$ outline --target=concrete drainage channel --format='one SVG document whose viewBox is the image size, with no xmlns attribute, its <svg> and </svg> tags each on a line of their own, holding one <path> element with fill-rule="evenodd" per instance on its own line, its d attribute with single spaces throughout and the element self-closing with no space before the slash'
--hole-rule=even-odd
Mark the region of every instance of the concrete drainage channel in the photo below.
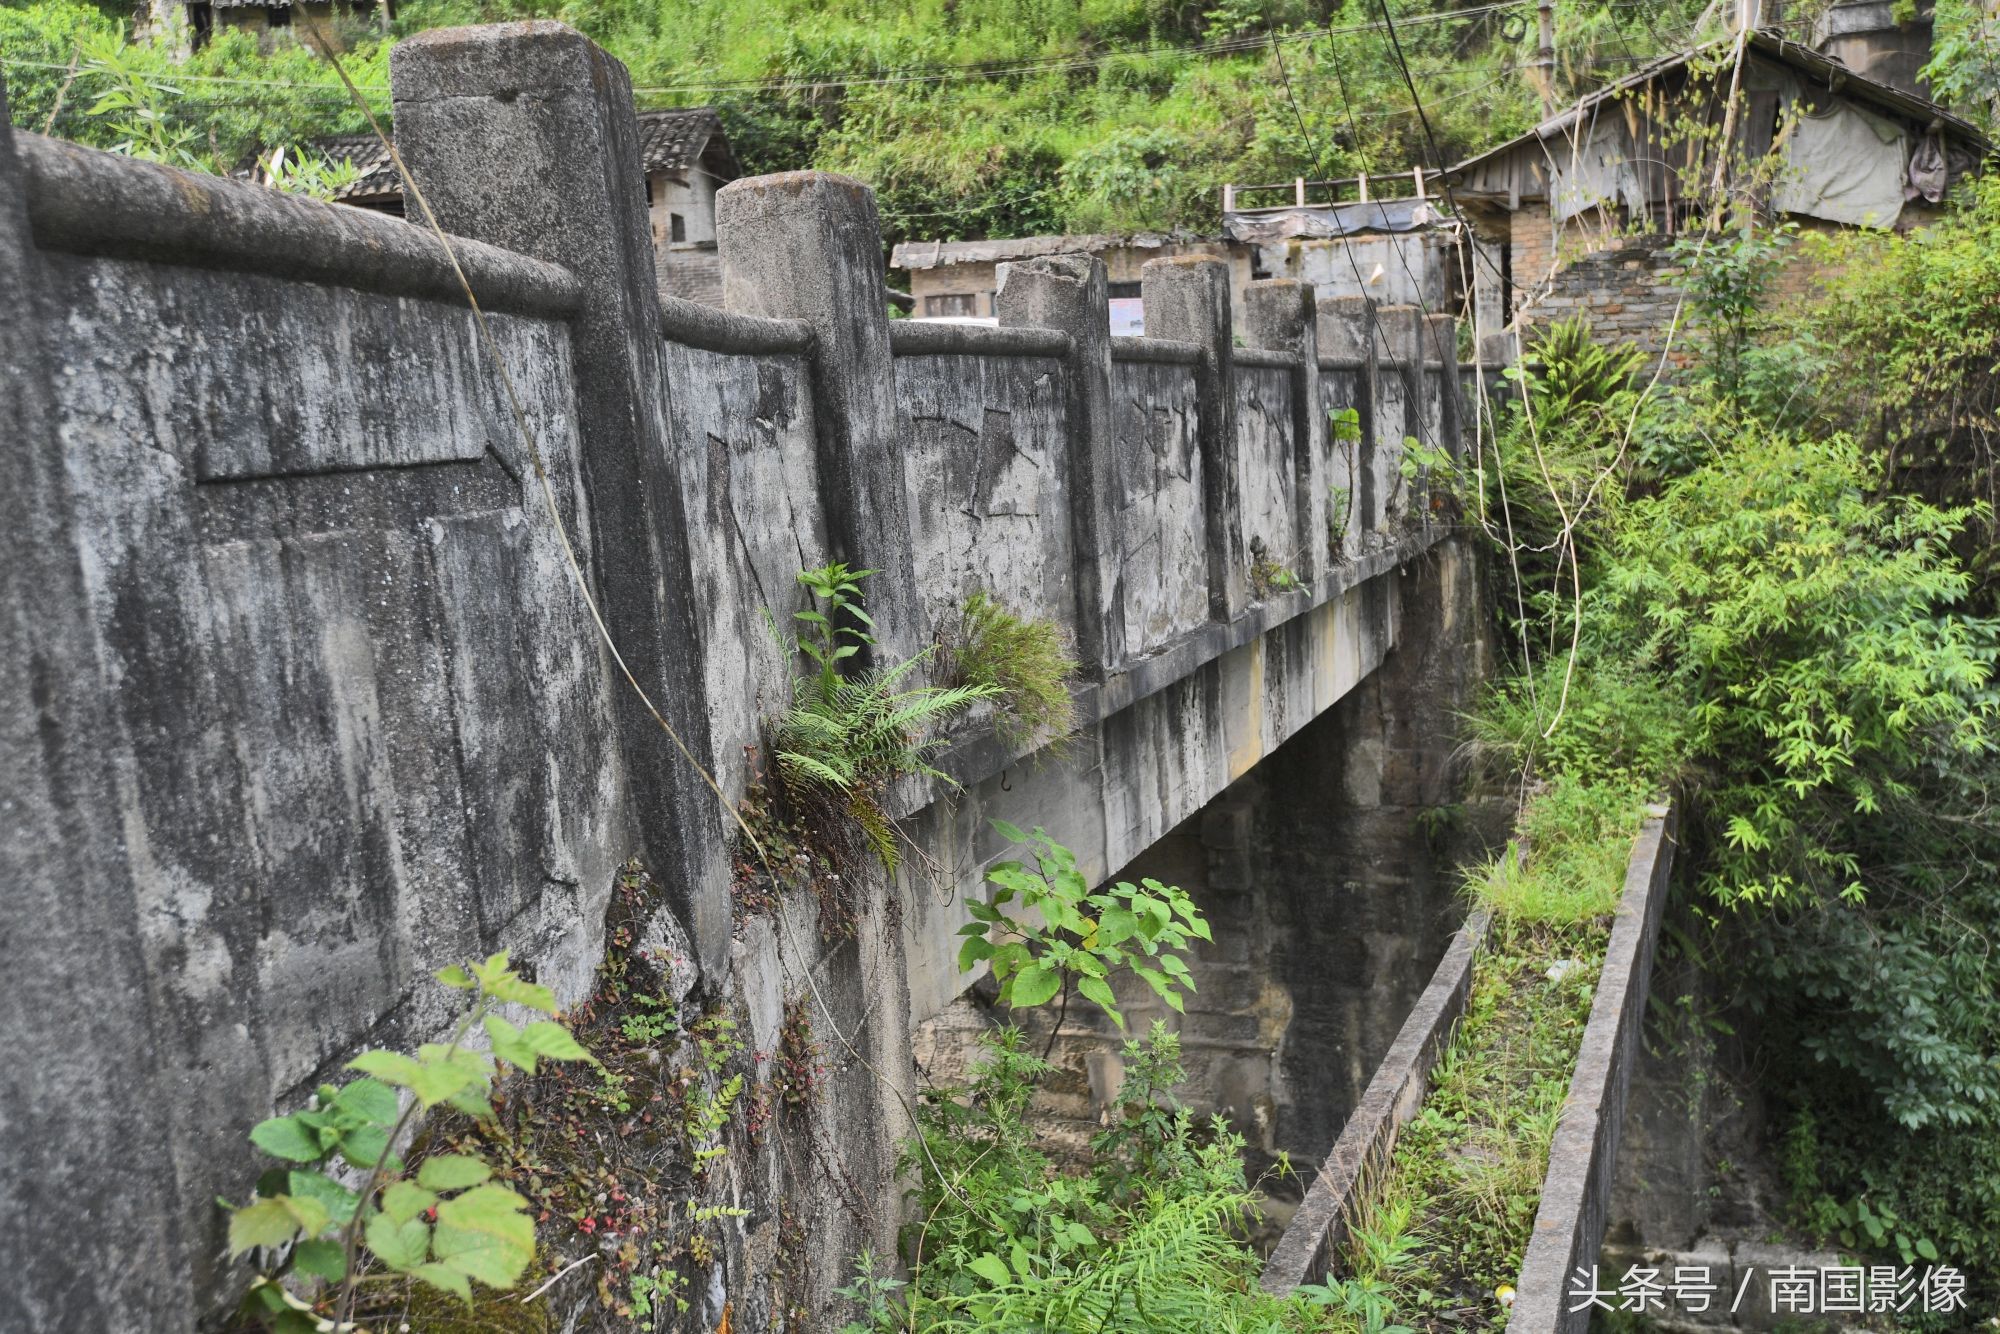
<svg viewBox="0 0 2000 1334">
<path fill-rule="evenodd" d="M 1567 1286 L 1578 1265 L 1590 1268 L 1602 1244 L 1627 1093 L 1640 1033 L 1676 843 L 1678 812 L 1670 807 L 1654 807 L 1635 839 L 1602 970 L 1550 1156 L 1508 1326 L 1512 1331 L 1583 1331 L 1590 1315 L 1568 1311 Z M 1474 962 L 1490 927 L 1490 915 L 1481 908 L 1462 925 L 1266 1264 L 1261 1286 L 1276 1295 L 1325 1278 L 1346 1235 L 1347 1220 L 1365 1185 L 1389 1162 L 1399 1132 L 1421 1108 L 1433 1068 L 1466 1006 Z"/>
</svg>

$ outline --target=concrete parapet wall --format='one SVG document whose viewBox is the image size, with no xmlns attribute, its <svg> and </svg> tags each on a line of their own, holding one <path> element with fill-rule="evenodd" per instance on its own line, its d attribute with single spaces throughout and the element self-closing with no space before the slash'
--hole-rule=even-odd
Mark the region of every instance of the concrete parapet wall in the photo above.
<svg viewBox="0 0 2000 1334">
<path fill-rule="evenodd" d="M 429 32 L 398 47 L 391 65 L 400 151 L 452 240 L 414 224 L 0 130 L 0 280 L 7 458 L 23 513 L 0 540 L 9 600 L 0 633 L 7 802 L 0 863 L 22 975 L 6 992 L 7 1074 L 3 1124 L 27 1148 L 0 1166 L 0 1235 L 19 1263 L 0 1308 L 7 1329 L 189 1328 L 243 1277 L 223 1263 L 217 1195 L 240 1196 L 256 1174 L 244 1133 L 369 1045 L 423 1041 L 448 1019 L 433 968 L 506 946 L 570 1005 L 591 993 L 615 868 L 641 854 L 673 896 L 673 923 L 711 994 L 754 998 L 756 1044 L 776 1047 L 771 996 L 815 975 L 857 1050 L 832 1083 L 830 1170 L 745 1167 L 746 1236 L 795 1190 L 816 1238 L 814 1290 L 829 1293 L 860 1246 L 893 1244 L 898 1099 L 862 1069 L 908 1070 L 908 1024 L 962 988 L 948 948 L 964 893 L 998 854 L 986 816 L 1049 825 L 1101 873 L 1127 862 L 1367 675 L 1396 641 L 1394 570 L 1436 541 L 1394 509 L 1403 414 L 1445 411 L 1384 392 L 1372 307 L 1329 312 L 1304 284 L 1249 300 L 1250 349 L 1235 350 L 1227 270 L 1201 258 L 1147 267 L 1148 340 L 1109 337 L 1101 267 L 1057 257 L 1001 268 L 1000 330 L 890 325 L 873 195 L 858 183 L 816 172 L 734 182 L 717 196 L 723 312 L 657 295 L 625 70 L 573 30 L 543 22 Z M 988 733 L 955 738 L 948 766 L 967 791 L 950 809 L 919 785 L 900 800 L 942 868 L 931 883 L 863 886 L 858 937 L 787 952 L 768 923 L 735 920 L 723 813 L 678 743 L 739 800 L 766 720 L 784 708 L 796 668 L 769 629 L 805 604 L 795 573 L 835 558 L 877 570 L 867 592 L 887 652 L 915 653 L 974 591 L 1064 628 L 1083 656 L 1085 731 L 1068 761 L 1028 771 Z M 737 1325 L 753 1329 L 765 1276 L 740 1244 L 723 1263 Z M 1365 500 L 1339 552 L 1329 549 L 1326 492 L 1344 478 Z M 1253 546 L 1291 570 L 1297 585 L 1260 599 L 1250 582 Z M 1362 445 L 1333 441 L 1325 412 L 1360 408 Z M 76 1200 L 112 1200 L 92 1236 L 78 1241 Z M 1322 374 L 1330 331 L 1367 360 Z M 499 366 L 457 287 L 460 268 L 482 305 Z"/>
</svg>

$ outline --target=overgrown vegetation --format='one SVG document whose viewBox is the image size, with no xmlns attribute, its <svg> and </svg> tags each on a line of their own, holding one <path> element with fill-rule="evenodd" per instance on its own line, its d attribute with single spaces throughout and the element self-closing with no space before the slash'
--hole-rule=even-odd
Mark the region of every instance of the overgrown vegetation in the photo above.
<svg viewBox="0 0 2000 1334">
<path fill-rule="evenodd" d="M 254 1199 L 230 1210 L 229 1243 L 232 1256 L 255 1252 L 268 1259 L 245 1298 L 244 1315 L 282 1334 L 309 1334 L 330 1319 L 337 1328 L 352 1320 L 388 1318 L 424 1303 L 419 1284 L 453 1295 L 471 1310 L 475 1282 L 492 1291 L 513 1288 L 535 1255 L 535 1229 L 524 1195 L 495 1180 L 495 1165 L 481 1153 L 426 1151 L 412 1164 L 403 1157 L 404 1134 L 435 1109 L 448 1107 L 479 1120 L 493 1120 L 495 1086 L 510 1066 L 532 1076 L 541 1062 L 590 1060 L 565 1027 L 545 1019 L 517 1026 L 498 1012 L 507 1005 L 551 1016 L 557 1007 L 549 990 L 522 978 L 503 951 L 480 963 L 448 966 L 436 975 L 443 986 L 471 993 L 471 1002 L 446 1042 L 423 1044 L 414 1055 L 379 1049 L 365 1051 L 348 1064 L 362 1075 L 342 1085 L 321 1085 L 307 1108 L 258 1123 L 249 1136 L 259 1150 L 284 1164 L 260 1178 Z M 483 1032 L 485 1049 L 471 1040 Z"/>
<path fill-rule="evenodd" d="M 1475 720 L 1481 751 L 1540 782 L 1679 779 L 1691 816 L 1683 861 L 1710 929 L 1697 945 L 1731 976 L 1731 1001 L 1757 1015 L 1765 1093 L 1789 1120 L 1785 1157 L 1799 1229 L 1892 1260 L 1933 1250 L 1972 1276 L 1974 1310 L 2000 1290 L 1991 1258 L 2000 1244 L 2000 1024 L 1989 943 L 2000 924 L 2000 821 L 1993 820 L 1996 628 L 1990 567 L 1990 382 L 1995 363 L 1989 276 L 2000 194 L 1982 184 L 1950 218 L 1921 237 L 1859 236 L 1805 245 L 1739 211 L 1728 225 L 1681 243 L 1693 362 L 1668 394 L 1650 388 L 1651 367 L 1601 352 L 1560 328 L 1544 338 L 1522 381 L 1532 410 L 1515 412 L 1466 483 L 1469 515 L 1494 539 L 1509 577 L 1507 632 L 1518 663 Z M 1768 298 L 1774 272 L 1804 250 L 1822 264 L 1823 299 L 1780 309 Z"/>
<path fill-rule="evenodd" d="M 846 1334 L 888 1334 L 892 1331 L 1186 1331 L 1377 1331 L 1342 1287 L 1311 1287 L 1281 1301 L 1258 1290 L 1259 1258 L 1245 1242 L 1258 1198 L 1244 1174 L 1242 1142 L 1219 1116 L 1204 1125 L 1175 1103 L 1171 1091 L 1183 1078 L 1178 1037 L 1159 1022 L 1144 1039 L 1125 1043 L 1117 1106 L 1092 1142 L 1087 1163 L 1060 1166 L 1027 1114 L 1038 1085 L 1054 1071 L 1016 1026 L 990 1032 L 967 1086 L 927 1090 L 917 1113 L 917 1135 L 904 1147 L 902 1167 L 916 1182 L 901 1240 L 909 1281 L 886 1276 L 874 1255 L 859 1256 L 855 1282 L 843 1292 L 858 1308 Z M 1003 980 L 1002 997 L 1015 1012 L 1068 1000 L 1071 986 L 1124 1026 L 1108 983 L 1119 974 L 1132 973 L 1178 1009 L 1180 989 L 1192 987 L 1180 955 L 1192 938 L 1210 939 L 1209 925 L 1180 889 L 1150 881 L 1089 893 L 1071 852 L 1038 829 L 1031 835 L 1002 824 L 1002 836 L 1034 846 L 1036 866 L 1004 861 L 990 873 L 996 891 L 974 911 L 960 968 L 987 962 Z"/>
<path fill-rule="evenodd" d="M 1423 1329 L 1494 1328 L 1505 1322 L 1505 1307 L 1497 1295 L 1520 1271 L 1546 1172 L 1549 1148 L 1572 1075 L 1645 793 L 1629 777 L 1606 782 L 1566 775 L 1532 797 L 1521 811 L 1518 839 L 1467 882 L 1472 898 L 1493 915 L 1488 940 L 1475 959 L 1466 1011 L 1435 1067 L 1423 1106 L 1401 1133 L 1392 1157 L 1351 1215 L 1343 1268 L 1402 1324 Z"/>
<path fill-rule="evenodd" d="M 1092 892 L 1076 865 L 1074 854 L 1038 827 L 1029 835 L 1011 824 L 995 821 L 995 829 L 1012 843 L 1032 845 L 1034 866 L 1010 859 L 993 865 L 987 876 L 994 889 L 986 900 L 967 903 L 973 920 L 961 929 L 960 971 L 985 963 L 999 986 L 999 1000 L 1011 1009 L 1035 1007 L 1058 999 L 1059 1015 L 1049 1034 L 1043 1055 L 1053 1048 L 1072 993 L 1097 1004 L 1122 1031 L 1125 1024 L 1109 981 L 1116 971 L 1129 971 L 1175 1011 L 1183 1010 L 1182 993 L 1196 986 L 1182 956 L 1193 939 L 1213 940 L 1208 924 L 1182 889 L 1147 878 L 1138 886 L 1122 881 Z"/>
</svg>

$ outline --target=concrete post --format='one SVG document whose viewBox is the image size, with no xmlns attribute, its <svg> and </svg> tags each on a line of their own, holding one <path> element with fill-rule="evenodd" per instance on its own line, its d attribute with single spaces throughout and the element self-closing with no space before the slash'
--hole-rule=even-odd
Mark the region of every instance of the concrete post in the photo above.
<svg viewBox="0 0 2000 1334">
<path fill-rule="evenodd" d="M 1142 297 L 1147 335 L 1201 345 L 1204 354 L 1198 369 L 1198 430 L 1203 469 L 1208 546 L 1211 616 L 1232 621 L 1249 603 L 1249 569 L 1242 523 L 1241 484 L 1235 424 L 1232 311 L 1229 270 L 1226 261 L 1204 256 L 1178 256 L 1151 260 L 1142 267 Z"/>
<path fill-rule="evenodd" d="M 1373 334 L 1373 302 L 1365 296 L 1321 297 L 1318 301 L 1317 335 L 1323 356 L 1360 363 L 1354 405 L 1358 418 L 1358 438 L 1354 443 L 1353 475 L 1348 528 L 1348 554 L 1360 554 L 1379 525 L 1382 500 L 1375 483 L 1380 395 L 1380 361 L 1377 341 Z"/>
<path fill-rule="evenodd" d="M 921 649 L 924 620 L 914 577 L 905 473 L 883 283 L 883 248 L 873 191 L 850 177 L 808 170 L 738 180 L 722 188 L 716 198 L 718 244 L 726 308 L 751 315 L 797 319 L 812 325 L 816 338 L 813 378 L 820 480 L 833 552 L 852 567 L 877 570 L 864 589 L 882 648 L 901 658 Z"/>
<path fill-rule="evenodd" d="M 1427 363 L 1433 367 L 1437 382 L 1439 435 L 1438 445 L 1456 458 L 1464 453 L 1458 353 L 1458 319 L 1449 313 L 1438 313 L 1428 317 L 1422 343 Z"/>
<path fill-rule="evenodd" d="M 0 1328 L 25 1332 L 121 1328 L 138 1319 L 156 1329 L 188 1328 L 196 1278 L 209 1281 L 220 1266 L 222 1216 L 209 1201 L 180 1199 L 168 1131 L 186 1101 L 162 1089 L 151 999 L 111 757 L 111 723 L 75 536 L 74 497 L 65 473 L 53 382 L 41 332 L 52 313 L 30 231 L 25 186 L 0 81 L 0 310 L 0 455 L 9 483 L 8 521 L 0 526 L 0 808 L 0 886 L 6 887 L 0 938 L 8 957 L 9 981 L 0 991 L 0 1113 L 7 1144 L 0 1156 L 0 1253 L 7 1257 L 7 1280 L 0 1288 Z"/>
<path fill-rule="evenodd" d="M 1424 415 L 1422 308 L 1415 306 L 1382 306 L 1374 311 L 1374 335 L 1380 360 L 1393 364 L 1383 367 L 1384 376 L 1393 376 L 1400 389 L 1402 410 L 1399 418 L 1392 420 L 1389 412 L 1378 413 L 1375 468 L 1379 493 L 1383 498 L 1382 523 L 1390 528 L 1409 511 L 1410 490 L 1400 473 L 1405 437 L 1427 444 L 1434 443 Z"/>
<path fill-rule="evenodd" d="M 1072 544 L 1076 566 L 1078 656 L 1087 675 L 1098 676 L 1112 668 L 1126 641 L 1116 583 L 1123 563 L 1113 509 L 1116 501 L 1116 455 L 1110 384 L 1112 369 L 1105 265 L 1087 254 L 1049 256 L 999 265 L 995 310 L 1001 326 L 1054 328 L 1070 335 L 1074 346 L 1065 369 Z"/>
<path fill-rule="evenodd" d="M 428 31 L 396 45 L 391 56 L 391 76 L 399 149 L 445 230 L 564 265 L 583 281 L 586 303 L 572 326 L 579 432 L 591 520 L 588 549 L 607 624 L 627 665 L 697 758 L 712 766 L 688 554 L 689 537 L 667 425 L 657 290 L 629 77 L 623 65 L 565 24 L 533 22 Z M 727 964 L 731 928 L 727 861 L 717 800 L 632 693 L 619 682 L 621 737 L 646 858 L 659 882 L 684 891 L 680 906 L 705 971 L 716 977 Z"/>
<path fill-rule="evenodd" d="M 1318 320 L 1315 292 L 1311 283 L 1283 278 L 1251 282 L 1246 289 L 1246 342 L 1249 346 L 1291 353 L 1302 358 L 1299 370 L 1294 374 L 1292 409 L 1295 447 L 1296 513 L 1303 544 L 1299 574 L 1310 585 L 1329 568 L 1332 556 L 1327 537 L 1327 449 L 1328 425 L 1319 382 Z"/>
<path fill-rule="evenodd" d="M 1505 362 L 1509 355 L 1505 330 L 1509 316 L 1506 274 L 1506 246 L 1472 233 L 1468 237 L 1465 255 L 1470 264 L 1473 293 L 1474 355 L 1480 360 Z"/>
</svg>

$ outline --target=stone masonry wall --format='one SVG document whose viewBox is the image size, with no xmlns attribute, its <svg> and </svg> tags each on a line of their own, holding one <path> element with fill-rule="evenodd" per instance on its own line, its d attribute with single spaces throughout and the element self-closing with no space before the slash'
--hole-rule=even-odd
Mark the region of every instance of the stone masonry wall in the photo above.
<svg viewBox="0 0 2000 1334">
<path fill-rule="evenodd" d="M 1239 319 L 1222 261 L 1182 256 L 1146 266 L 1147 339 L 1110 338 L 1102 263 L 1066 255 L 1001 267 L 998 328 L 889 328 L 873 195 L 847 178 L 807 172 L 735 182 L 717 196 L 723 311 L 659 296 L 626 71 L 570 28 L 539 22 L 429 32 L 398 45 L 390 65 L 399 147 L 446 231 L 0 130 L 0 380 L 16 520 L 0 527 L 4 940 L 16 971 L 0 995 L 0 1240 L 13 1265 L 0 1305 L 6 1330 L 186 1330 L 230 1301 L 247 1268 L 225 1262 L 217 1195 L 242 1198 L 257 1173 L 247 1128 L 302 1101 L 362 1047 L 427 1041 L 452 1019 L 433 969 L 503 947 L 570 1006 L 593 993 L 618 868 L 641 857 L 666 899 L 642 936 L 673 968 L 675 997 L 742 1016 L 746 1080 L 768 1080 L 787 1007 L 809 1006 L 829 1055 L 823 1100 L 763 1142 L 732 1128 L 718 1253 L 693 1288 L 688 1328 L 834 1328 L 852 1255 L 891 1252 L 900 1216 L 894 1152 L 915 1080 L 909 1031 L 969 984 L 951 966 L 965 898 L 1003 848 L 987 819 L 1048 824 L 1097 876 L 1134 859 L 1367 679 L 1398 641 L 1397 570 L 1442 540 L 1392 485 L 1406 423 L 1449 433 L 1456 410 L 1417 342 L 1377 336 L 1415 313 L 1320 301 L 1306 283 L 1252 283 Z M 809 902 L 756 913 L 735 902 L 724 810 L 691 756 L 735 803 L 797 667 L 771 632 L 804 604 L 795 573 L 832 558 L 877 570 L 867 589 L 885 653 L 910 656 L 973 590 L 1063 626 L 1079 648 L 1081 731 L 1067 760 L 1032 764 L 975 719 L 938 759 L 951 781 L 903 783 L 891 798 L 925 857 L 851 887 L 855 931 L 823 938 Z M 1329 541 L 1326 499 L 1338 466 L 1378 475 L 1365 540 Z M 1251 539 L 1285 543 L 1289 587 L 1253 588 Z M 1361 411 L 1362 461 L 1337 463 L 1325 410 Z M 602 1316 L 587 1278 L 549 1296 L 587 1329 Z M 1395 422 L 1377 420 L 1385 377 L 1416 387 Z M 458 286 L 461 267 L 490 327 L 497 365 Z M 783 1236 L 812 1238 L 805 1258 L 776 1263 Z"/>
</svg>

